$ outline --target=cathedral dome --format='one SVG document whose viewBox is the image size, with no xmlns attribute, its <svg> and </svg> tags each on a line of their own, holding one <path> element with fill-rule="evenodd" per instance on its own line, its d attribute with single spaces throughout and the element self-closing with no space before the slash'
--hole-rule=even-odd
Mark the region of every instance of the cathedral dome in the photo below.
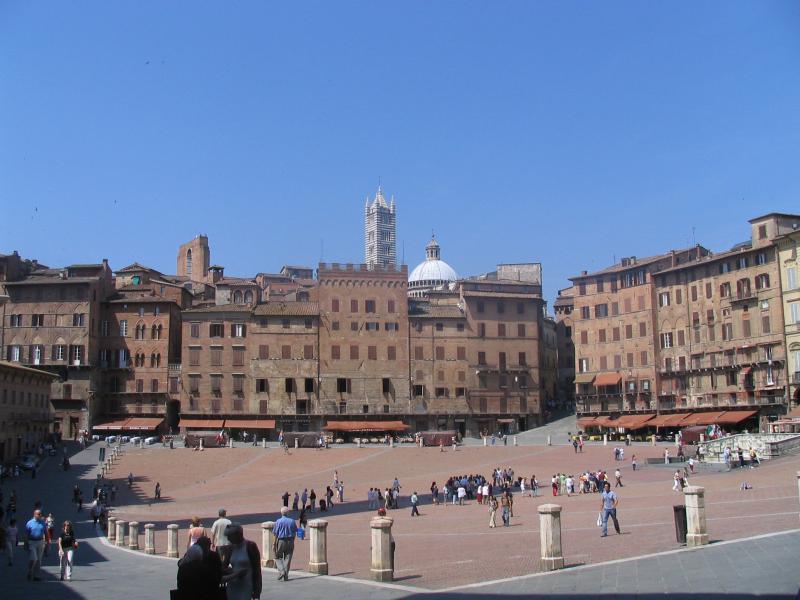
<svg viewBox="0 0 800 600">
<path fill-rule="evenodd" d="M 458 280 L 458 276 L 454 269 L 447 263 L 440 258 L 440 246 L 433 237 L 426 247 L 426 260 L 418 265 L 412 272 L 409 277 L 409 290 L 431 289 L 445 286 Z"/>
</svg>

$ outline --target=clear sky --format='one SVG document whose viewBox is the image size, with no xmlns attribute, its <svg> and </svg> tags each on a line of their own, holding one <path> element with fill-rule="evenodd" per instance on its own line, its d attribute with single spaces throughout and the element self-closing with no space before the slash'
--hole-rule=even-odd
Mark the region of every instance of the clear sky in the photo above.
<svg viewBox="0 0 800 600">
<path fill-rule="evenodd" d="M 0 253 L 14 250 L 53 266 L 109 258 L 114 269 L 135 261 L 174 273 L 177 246 L 200 232 L 209 235 L 213 260 L 237 277 L 275 271 L 283 264 L 363 261 L 363 206 L 380 180 L 398 204 L 398 251 L 413 269 L 435 229 L 443 256 L 462 276 L 486 272 L 499 262 L 542 261 L 546 296 L 550 303 L 571 274 L 604 267 L 620 256 L 653 254 L 697 242 L 721 251 L 750 236 L 747 219 L 771 211 L 800 212 L 800 1 L 649 2 L 420 1 L 386 2 L 199 2 L 195 1 L 43 2 L 0 0 Z"/>
</svg>

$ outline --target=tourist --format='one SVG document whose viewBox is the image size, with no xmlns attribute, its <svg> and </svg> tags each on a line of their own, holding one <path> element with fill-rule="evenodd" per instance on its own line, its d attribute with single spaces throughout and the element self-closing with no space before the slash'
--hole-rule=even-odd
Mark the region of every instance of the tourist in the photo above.
<svg viewBox="0 0 800 600">
<path fill-rule="evenodd" d="M 288 581 L 294 545 L 294 539 L 297 532 L 297 527 L 293 519 L 287 517 L 288 509 L 284 506 L 281 510 L 281 517 L 276 521 L 274 529 L 275 540 L 274 544 L 275 560 L 276 567 L 279 573 L 278 580 Z"/>
<path fill-rule="evenodd" d="M 309 498 L 310 504 L 310 512 L 314 512 L 317 496 L 313 488 L 312 488 L 310 492 Z"/>
<path fill-rule="evenodd" d="M 489 525 L 490 528 L 496 528 L 496 514 L 498 507 L 498 502 L 493 496 L 489 498 L 489 512 L 490 516 Z"/>
<path fill-rule="evenodd" d="M 222 508 L 218 512 L 218 519 L 212 524 L 211 531 L 211 538 L 212 544 L 211 548 L 221 554 L 221 548 L 228 545 L 229 541 L 225 535 L 226 528 L 232 523 L 226 516 L 226 509 Z"/>
<path fill-rule="evenodd" d="M 637 458 L 635 454 L 633 454 L 631 459 L 632 469 L 634 471 L 636 471 L 637 467 Z"/>
<path fill-rule="evenodd" d="M 334 496 L 334 493 L 330 486 L 327 486 L 326 489 L 326 494 L 325 494 L 327 502 L 328 509 L 332 508 L 333 504 L 332 500 Z"/>
<path fill-rule="evenodd" d="M 554 474 L 551 480 L 552 494 L 554 497 L 558 495 L 559 489 L 558 477 Z"/>
<path fill-rule="evenodd" d="M 726 446 L 723 452 L 724 461 L 726 466 L 726 470 L 731 470 L 731 464 L 732 452 L 730 446 Z"/>
<path fill-rule="evenodd" d="M 610 482 L 605 482 L 601 505 L 602 517 L 602 532 L 601 537 L 606 537 L 608 532 L 608 520 L 610 516 L 613 521 L 614 527 L 617 534 L 621 534 L 619 523 L 617 517 L 617 508 L 619 500 L 615 492 L 611 491 L 611 486 Z"/>
<path fill-rule="evenodd" d="M 292 502 L 292 509 L 293 513 L 298 511 L 299 503 L 299 492 L 295 491 Z"/>
<path fill-rule="evenodd" d="M 749 451 L 750 463 L 750 468 L 755 468 L 756 466 L 760 466 L 760 462 L 758 458 L 756 450 L 752 447 L 751 446 Z"/>
<path fill-rule="evenodd" d="M 45 520 L 46 530 L 45 545 L 43 555 L 48 556 L 49 552 L 49 548 L 51 544 L 54 537 L 55 531 L 55 520 L 51 513 L 49 513 Z"/>
<path fill-rule="evenodd" d="M 669 456 L 669 449 L 665 449 L 664 454 L 664 464 L 669 465 L 670 461 Z"/>
<path fill-rule="evenodd" d="M 339 483 L 339 477 L 338 470 L 335 470 L 334 473 L 333 483 L 335 488 L 338 487 Z"/>
<path fill-rule="evenodd" d="M 231 523 L 224 532 L 230 544 L 223 548 L 222 557 L 222 565 L 224 574 L 222 581 L 227 583 L 226 594 L 227 600 L 251 600 L 260 598 L 262 585 L 261 572 L 261 556 L 257 544 L 244 538 L 242 526 L 236 523 Z"/>
<path fill-rule="evenodd" d="M 458 489 L 457 487 L 457 492 L 458 502 L 460 506 L 464 506 L 464 500 L 466 496 L 466 490 L 464 486 L 463 485 L 459 485 Z M 455 496 L 454 499 L 455 501 Z"/>
<path fill-rule="evenodd" d="M 510 519 L 511 501 L 510 496 L 508 490 L 504 490 L 501 496 L 500 503 L 502 510 L 502 519 L 504 527 L 510 527 Z"/>
<path fill-rule="evenodd" d="M 129 486 L 129 488 L 132 488 L 132 485 L 134 481 L 134 477 L 132 473 L 133 472 L 130 472 L 127 479 Z"/>
<path fill-rule="evenodd" d="M 412 508 L 411 512 L 411 516 L 421 516 L 418 509 L 418 505 L 419 499 L 416 491 L 413 491 L 410 499 Z"/>
<path fill-rule="evenodd" d="M 307 487 L 306 489 L 305 487 L 304 490 L 301 496 L 302 509 L 305 509 L 307 505 L 309 496 Z"/>
<path fill-rule="evenodd" d="M 621 480 L 622 475 L 620 470 L 618 467 L 615 471 L 615 486 L 613 487 L 624 487 Z"/>
<path fill-rule="evenodd" d="M 281 496 L 283 505 L 284 507 L 288 507 L 288 504 L 290 495 L 288 491 L 284 491 L 286 492 Z"/>
<path fill-rule="evenodd" d="M 11 518 L 8 523 L 4 528 L 5 532 L 4 541 L 4 549 L 7 555 L 8 566 L 13 566 L 13 558 L 14 552 L 18 544 L 19 533 L 16 519 Z"/>
<path fill-rule="evenodd" d="M 25 529 L 26 533 L 25 544 L 25 548 L 29 555 L 27 579 L 40 581 L 39 572 L 44 549 L 46 530 L 46 525 L 42 516 L 42 511 L 37 508 L 33 513 L 32 517 L 26 524 Z"/>
<path fill-rule="evenodd" d="M 336 487 L 337 495 L 337 500 L 340 504 L 344 502 L 344 486 L 343 481 L 340 481 Z"/>
<path fill-rule="evenodd" d="M 672 491 L 680 492 L 682 489 L 682 479 L 679 471 L 677 469 L 673 476 L 673 484 Z"/>
<path fill-rule="evenodd" d="M 737 450 L 738 460 L 740 468 L 744 468 L 745 464 L 744 454 L 742 448 L 737 446 Z"/>
<path fill-rule="evenodd" d="M 157 501 L 161 499 L 161 489 L 160 482 L 157 482 L 155 487 L 154 496 L 155 501 Z"/>
<path fill-rule="evenodd" d="M 190 526 L 188 530 L 187 549 L 196 543 L 199 538 L 203 536 L 207 536 L 207 532 L 203 526 L 199 517 L 195 516 L 191 520 Z"/>
<path fill-rule="evenodd" d="M 688 461 L 688 465 L 690 472 L 690 473 L 694 474 L 694 458 L 690 457 L 689 457 Z"/>
<path fill-rule="evenodd" d="M 431 492 L 432 501 L 434 505 L 439 505 L 439 490 L 437 485 L 435 481 L 432 483 L 430 488 Z M 372 506 L 369 507 L 372 508 Z"/>
<path fill-rule="evenodd" d="M 179 600 L 219 600 L 221 591 L 220 585 L 223 580 L 221 559 L 217 553 L 211 551 L 211 540 L 205 536 L 198 539 L 197 543 L 190 548 L 178 563 L 177 585 L 178 591 Z"/>
<path fill-rule="evenodd" d="M 72 523 L 68 520 L 63 523 L 63 529 L 58 541 L 59 547 L 58 551 L 60 562 L 60 580 L 71 581 L 74 551 L 79 546 L 74 534 Z"/>
</svg>

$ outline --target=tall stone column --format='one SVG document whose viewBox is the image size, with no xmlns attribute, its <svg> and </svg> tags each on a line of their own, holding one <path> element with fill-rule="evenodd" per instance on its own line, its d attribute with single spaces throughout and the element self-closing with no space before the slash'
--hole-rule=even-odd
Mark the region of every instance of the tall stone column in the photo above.
<svg viewBox="0 0 800 600">
<path fill-rule="evenodd" d="M 603 444 L 604 446 L 607 445 L 608 441 L 608 434 L 603 434 Z"/>
<path fill-rule="evenodd" d="M 327 531 L 328 521 L 320 519 L 308 521 L 310 549 L 309 572 L 322 575 L 328 575 L 327 546 Z"/>
<path fill-rule="evenodd" d="M 155 524 L 149 523 L 144 525 L 145 531 L 145 554 L 155 554 Z"/>
<path fill-rule="evenodd" d="M 125 530 L 126 522 L 123 520 L 117 520 L 116 525 L 116 538 L 115 542 L 117 546 L 124 546 L 125 536 Z"/>
<path fill-rule="evenodd" d="M 654 433 L 651 437 L 651 444 L 652 446 L 656 446 L 656 436 Z"/>
<path fill-rule="evenodd" d="M 372 536 L 371 555 L 371 576 L 373 580 L 384 582 L 392 581 L 394 567 L 393 558 L 393 554 L 391 546 L 391 528 L 393 523 L 393 519 L 386 517 L 374 517 L 370 522 Z"/>
<path fill-rule="evenodd" d="M 116 538 L 116 517 L 110 516 L 107 519 L 107 538 L 109 542 L 114 542 Z"/>
<path fill-rule="evenodd" d="M 687 547 L 706 545 L 709 543 L 709 536 L 707 530 L 704 495 L 705 489 L 699 486 L 687 486 L 684 490 L 687 519 Z"/>
<path fill-rule="evenodd" d="M 179 526 L 176 524 L 169 524 L 167 527 L 168 536 L 167 541 L 167 557 L 172 558 L 178 558 L 178 534 Z"/>
<path fill-rule="evenodd" d="M 561 519 L 560 515 L 563 508 L 559 505 L 553 504 L 542 504 L 538 508 L 540 527 L 541 569 L 547 571 L 560 569 L 564 567 L 564 561 L 562 548 L 561 531 Z"/>
<path fill-rule="evenodd" d="M 271 521 L 261 523 L 262 533 L 262 567 L 275 568 L 275 540 L 274 529 L 275 523 Z"/>
<path fill-rule="evenodd" d="M 139 550 L 139 522 L 133 521 L 129 523 L 129 541 L 128 545 L 129 549 L 134 550 Z"/>
</svg>

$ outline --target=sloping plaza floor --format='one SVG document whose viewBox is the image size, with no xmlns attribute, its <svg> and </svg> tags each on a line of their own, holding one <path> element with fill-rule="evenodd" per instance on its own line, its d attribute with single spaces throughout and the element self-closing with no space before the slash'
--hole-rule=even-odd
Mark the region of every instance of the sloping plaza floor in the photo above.
<svg viewBox="0 0 800 600">
<path fill-rule="evenodd" d="M 123 519 L 157 524 L 157 549 L 164 553 L 166 523 L 181 525 L 180 545 L 185 546 L 187 519 L 196 514 L 209 526 L 220 507 L 226 507 L 231 517 L 243 523 L 249 538 L 261 541 L 260 522 L 276 518 L 282 492 L 314 488 L 320 496 L 337 469 L 345 484 L 345 503 L 320 516 L 328 519 L 328 558 L 332 577 L 303 577 L 279 586 L 270 570 L 265 571 L 265 597 L 319 597 L 340 587 L 348 597 L 395 598 L 438 590 L 443 594 L 508 595 L 607 593 L 616 595 L 683 594 L 795 594 L 800 580 L 794 559 L 800 554 L 800 533 L 790 533 L 686 551 L 675 541 L 671 505 L 683 502 L 680 494 L 671 491 L 672 469 L 654 464 L 632 473 L 629 458 L 635 452 L 640 463 L 662 454 L 664 448 L 639 445 L 627 448 L 624 464 L 613 461 L 612 446 L 590 445 L 577 456 L 569 446 L 461 447 L 455 452 L 413 448 L 337 448 L 324 451 L 294 450 L 287 456 L 281 450 L 244 447 L 193 452 L 185 449 L 128 448 L 112 475 L 119 489 L 116 512 Z M 431 506 L 427 490 L 434 479 L 441 485 L 449 474 L 489 473 L 494 466 L 511 466 L 519 476 L 535 474 L 544 485 L 556 471 L 576 474 L 586 469 L 622 467 L 624 487 L 617 490 L 621 498 L 619 513 L 623 534 L 601 539 L 596 523 L 599 496 L 517 498 L 511 528 L 488 529 L 488 510 L 472 501 L 465 506 Z M 691 478 L 692 484 L 706 487 L 709 532 L 716 543 L 798 528 L 797 458 L 785 458 L 751 469 L 727 472 L 703 471 Z M 128 598 L 163 597 L 174 582 L 175 561 L 111 548 L 96 539 L 88 539 L 78 552 L 76 578 L 62 593 L 59 581 L 36 584 L 61 597 L 101 598 L 112 588 Z M 396 475 L 403 485 L 401 509 L 392 512 L 397 550 L 395 587 L 368 584 L 370 535 L 368 523 L 374 512 L 366 507 L 366 490 L 371 486 L 387 487 Z M 65 474 L 51 461 L 34 481 L 27 478 L 6 483 L 5 492 L 17 487 L 22 515 L 34 498 L 41 498 L 59 521 L 76 515 L 68 500 L 75 477 L 83 479 L 85 495 L 94 476 L 98 444 L 72 458 L 75 468 Z M 539 543 L 537 504 L 554 501 L 562 505 L 564 553 L 569 570 L 537 576 Z M 15 565 L 3 574 L 4 585 L 26 595 L 37 588 L 25 581 L 21 549 Z M 407 497 L 415 489 L 423 495 L 422 516 L 411 518 Z M 292 567 L 302 569 L 308 564 L 308 542 L 298 542 Z M 150 502 L 156 480 L 163 486 L 163 500 Z M 79 522 L 79 536 L 94 537 L 90 523 Z M 137 480 L 130 491 L 124 481 L 130 471 Z M 738 489 L 744 479 L 754 487 L 746 493 Z M 652 554 L 657 556 L 619 562 L 612 561 Z"/>
</svg>

